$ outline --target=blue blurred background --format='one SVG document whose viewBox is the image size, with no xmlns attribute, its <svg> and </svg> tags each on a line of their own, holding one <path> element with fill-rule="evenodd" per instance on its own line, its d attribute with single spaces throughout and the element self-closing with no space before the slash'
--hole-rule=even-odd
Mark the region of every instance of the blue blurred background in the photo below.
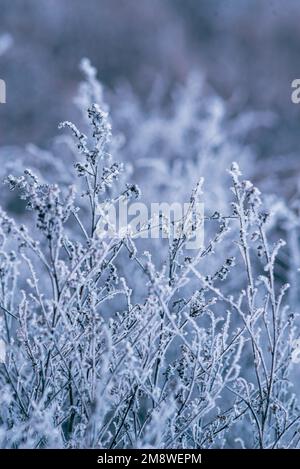
<svg viewBox="0 0 300 469">
<path fill-rule="evenodd" d="M 291 82 L 300 76 L 300 31 L 299 27 L 300 3 L 296 0 L 116 0 L 0 0 L 0 77 L 7 83 L 7 105 L 0 105 L 0 157 L 2 169 L 20 154 L 24 157 L 24 147 L 29 141 L 45 149 L 52 149 L 59 121 L 67 119 L 79 122 L 80 114 L 73 102 L 82 76 L 78 66 L 82 57 L 88 57 L 97 69 L 99 78 L 105 89 L 105 98 L 110 104 L 115 130 L 124 134 L 128 143 L 125 158 L 136 162 L 137 155 L 142 158 L 158 157 L 164 160 L 200 159 L 195 153 L 202 143 L 194 134 L 200 134 L 198 125 L 192 123 L 195 114 L 206 112 L 201 100 L 213 95 L 221 101 L 226 120 L 219 125 L 222 130 L 235 119 L 234 132 L 226 130 L 225 140 L 230 143 L 233 139 L 255 155 L 254 159 L 246 157 L 247 163 L 243 167 L 264 191 L 278 193 L 289 201 L 298 191 L 298 161 L 300 106 L 291 103 Z M 191 84 L 191 75 L 204 85 L 195 93 Z M 226 157 L 226 165 L 238 156 Z M 174 131 L 171 139 L 169 129 L 171 122 Z M 215 134 L 209 136 L 210 146 Z M 197 109 L 191 108 L 197 99 Z M 185 118 L 189 114 L 190 123 Z"/>
<path fill-rule="evenodd" d="M 8 89 L 8 104 L 0 109 L 1 128 L 0 145 L 33 142 L 45 145 L 56 133 L 57 122 L 72 115 L 72 100 L 79 78 L 78 63 L 83 56 L 88 56 L 97 68 L 102 81 L 110 90 L 125 82 L 131 85 L 136 93 L 143 99 L 149 95 L 157 79 L 164 79 L 169 87 L 176 83 L 183 83 L 191 71 L 196 69 L 202 72 L 211 86 L 226 100 L 238 95 L 240 108 L 250 108 L 276 111 L 280 117 L 277 128 L 261 139 L 260 152 L 265 156 L 271 152 L 273 156 L 294 151 L 298 140 L 299 106 L 292 105 L 290 98 L 290 85 L 292 80 L 300 75 L 299 51 L 300 41 L 299 19 L 300 15 L 300 3 L 296 0 L 137 0 L 13 0 L 0 0 L 0 33 L 11 35 L 12 45 L 0 57 L 0 76 L 6 80 Z"/>
</svg>

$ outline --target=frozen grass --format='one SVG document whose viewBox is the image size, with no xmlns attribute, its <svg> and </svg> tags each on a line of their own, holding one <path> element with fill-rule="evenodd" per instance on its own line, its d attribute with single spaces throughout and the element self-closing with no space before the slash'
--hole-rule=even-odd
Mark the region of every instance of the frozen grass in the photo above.
<svg viewBox="0 0 300 469">
<path fill-rule="evenodd" d="M 0 211 L 0 306 L 1 310 L 0 375 L 0 439 L 2 448 L 86 448 L 204 448 L 237 447 L 262 448 L 299 447 L 299 408 L 290 377 L 294 341 L 297 337 L 296 318 L 287 305 L 286 294 L 289 287 L 277 274 L 277 260 L 284 241 L 270 241 L 269 217 L 258 189 L 242 178 L 237 162 L 231 165 L 229 173 L 232 187 L 220 187 L 223 211 L 215 211 L 207 204 L 205 246 L 197 251 L 185 250 L 196 226 L 183 223 L 180 233 L 157 253 L 157 245 L 144 247 L 127 233 L 121 238 L 96 230 L 102 215 L 97 212 L 98 203 L 116 204 L 119 199 L 130 200 L 140 196 L 136 184 L 123 181 L 127 166 L 113 160 L 112 151 L 121 152 L 112 139 L 110 122 L 95 72 L 86 61 L 83 65 L 87 76 L 78 101 L 90 130 L 86 135 L 68 121 L 59 126 L 70 131 L 78 153 L 74 162 L 75 171 L 65 165 L 72 186 L 45 183 L 28 169 L 20 176 L 7 176 L 6 183 L 24 200 L 30 211 L 22 226 L 4 212 Z M 189 205 L 205 199 L 206 187 L 198 183 L 190 194 Z M 211 135 L 206 144 L 211 150 L 216 141 Z M 223 171 L 225 185 L 229 176 Z M 228 147 L 224 159 L 228 160 Z"/>
</svg>

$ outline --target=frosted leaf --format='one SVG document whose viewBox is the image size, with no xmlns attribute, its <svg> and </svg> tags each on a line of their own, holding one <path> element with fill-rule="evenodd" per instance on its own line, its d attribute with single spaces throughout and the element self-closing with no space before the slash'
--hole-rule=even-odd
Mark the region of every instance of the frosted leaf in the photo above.
<svg viewBox="0 0 300 469">
<path fill-rule="evenodd" d="M 6 355 L 6 345 L 3 339 L 0 339 L 0 363 L 5 363 Z"/>
</svg>

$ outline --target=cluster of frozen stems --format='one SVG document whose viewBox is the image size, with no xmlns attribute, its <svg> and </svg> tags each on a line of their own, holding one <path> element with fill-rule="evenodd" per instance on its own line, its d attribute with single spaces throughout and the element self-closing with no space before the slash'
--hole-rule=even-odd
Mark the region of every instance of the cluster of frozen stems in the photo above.
<svg viewBox="0 0 300 469">
<path fill-rule="evenodd" d="M 21 177 L 9 176 L 5 181 L 24 198 L 35 219 L 36 230 L 17 225 L 4 211 L 0 211 L 0 307 L 1 311 L 0 404 L 0 445 L 4 448 L 86 447 L 111 448 L 204 448 L 237 447 L 264 448 L 297 447 L 300 439 L 299 409 L 290 379 L 292 345 L 297 333 L 294 315 L 285 303 L 285 295 L 288 285 L 280 285 L 275 276 L 276 258 L 283 241 L 270 245 L 266 235 L 268 216 L 264 211 L 259 192 L 249 181 L 243 181 L 236 163 L 229 169 L 232 180 L 232 203 L 226 216 L 219 213 L 206 216 L 216 228 L 200 251 L 186 251 L 185 246 L 196 226 L 184 221 L 176 239 L 170 240 L 165 257 L 157 267 L 149 252 L 141 252 L 136 239 L 126 232 L 122 238 L 97 230 L 102 215 L 97 211 L 98 203 L 116 204 L 121 198 L 128 199 L 140 195 L 137 186 L 128 184 L 120 191 L 119 174 L 123 167 L 112 160 L 110 153 L 111 130 L 107 114 L 96 105 L 90 105 L 88 111 L 91 133 L 89 137 L 79 131 L 73 123 L 65 122 L 60 126 L 71 129 L 80 157 L 75 164 L 77 174 L 74 187 L 67 188 L 43 183 L 29 170 Z M 219 259 L 219 269 L 208 274 L 211 256 L 218 256 L 218 246 L 229 236 L 236 255 Z M 240 275 L 243 289 L 230 291 L 228 278 Z M 191 194 L 191 208 L 201 196 L 201 184 Z M 134 276 L 140 278 L 139 291 L 135 291 Z"/>
</svg>

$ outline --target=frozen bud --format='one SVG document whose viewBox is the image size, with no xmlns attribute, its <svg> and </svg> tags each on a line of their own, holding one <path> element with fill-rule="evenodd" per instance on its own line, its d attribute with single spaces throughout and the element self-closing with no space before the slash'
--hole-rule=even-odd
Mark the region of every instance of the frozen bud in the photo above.
<svg viewBox="0 0 300 469">
<path fill-rule="evenodd" d="M 241 173 L 238 165 L 237 162 L 233 162 L 231 166 L 231 170 L 230 170 L 232 174 L 232 175 L 239 176 L 241 175 Z"/>
</svg>

